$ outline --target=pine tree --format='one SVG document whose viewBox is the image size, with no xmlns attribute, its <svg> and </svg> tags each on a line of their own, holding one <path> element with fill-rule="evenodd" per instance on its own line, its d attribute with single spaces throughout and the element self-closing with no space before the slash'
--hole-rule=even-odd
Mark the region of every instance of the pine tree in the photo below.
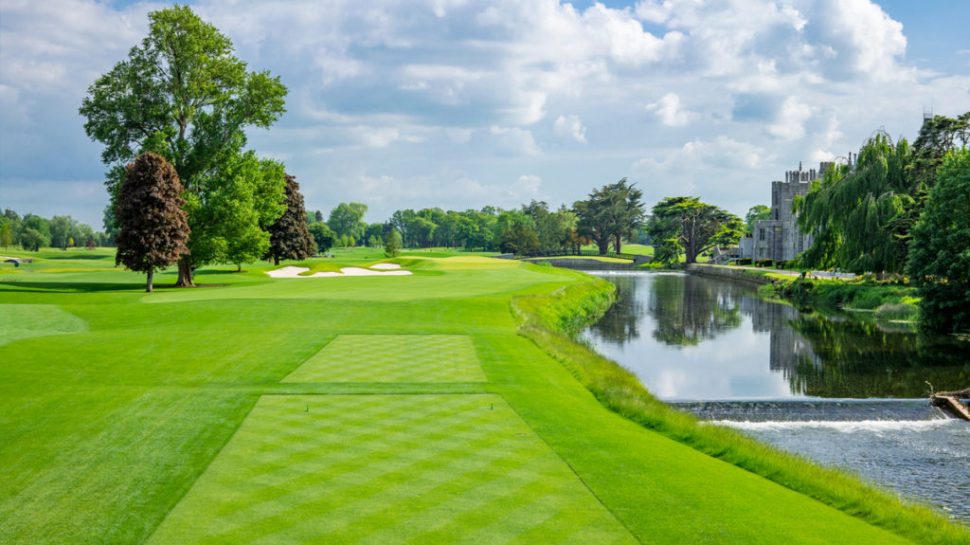
<svg viewBox="0 0 970 545">
<path fill-rule="evenodd" d="M 186 252 L 189 229 L 182 196 L 183 188 L 177 173 L 172 165 L 160 155 L 150 152 L 141 155 L 127 167 L 126 177 L 120 189 L 115 211 L 118 227 L 116 263 L 125 265 L 128 269 L 147 273 L 146 292 L 153 291 L 153 271 L 175 263 Z"/>
<path fill-rule="evenodd" d="M 282 259 L 305 259 L 316 253 L 316 245 L 307 227 L 304 199 L 299 190 L 299 185 L 293 176 L 286 175 L 286 210 L 280 218 L 269 227 L 270 239 L 270 247 L 266 257 L 272 259 L 277 266 Z"/>
</svg>

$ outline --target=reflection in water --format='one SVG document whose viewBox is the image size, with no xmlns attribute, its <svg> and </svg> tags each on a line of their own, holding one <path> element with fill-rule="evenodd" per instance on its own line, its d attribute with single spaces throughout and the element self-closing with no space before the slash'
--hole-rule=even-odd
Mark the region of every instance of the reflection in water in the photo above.
<svg viewBox="0 0 970 545">
<path fill-rule="evenodd" d="M 735 427 L 764 441 L 823 463 L 847 468 L 871 480 L 940 507 L 951 516 L 970 523 L 970 512 L 964 492 L 970 484 L 970 425 L 947 419 L 926 401 L 927 380 L 938 389 L 957 389 L 970 385 L 970 350 L 966 344 L 861 320 L 800 313 L 790 306 L 762 301 L 752 288 L 730 282 L 678 274 L 606 275 L 619 289 L 619 303 L 584 336 L 600 352 L 632 370 L 653 393 L 704 419 Z M 924 398 L 847 400 L 820 399 L 849 397 Z"/>
<path fill-rule="evenodd" d="M 640 322 L 639 318 L 643 313 L 643 303 L 637 296 L 635 292 L 638 281 L 637 277 L 631 275 L 611 277 L 617 289 L 617 300 L 608 313 L 598 322 L 592 326 L 604 340 L 622 346 L 630 339 L 634 339 L 640 337 L 639 326 Z"/>
<path fill-rule="evenodd" d="M 618 302 L 603 319 L 588 330 L 586 336 L 596 349 L 633 370 L 656 394 L 669 399 L 729 399 L 747 397 L 925 397 L 929 381 L 937 390 L 962 388 L 970 383 L 970 357 L 967 344 L 946 338 L 925 336 L 899 328 L 890 328 L 868 321 L 799 313 L 794 307 L 761 300 L 752 288 L 736 283 L 687 274 L 640 274 L 606 275 L 618 287 Z"/>
<path fill-rule="evenodd" d="M 937 390 L 962 388 L 970 383 L 970 355 L 967 350 L 967 345 L 946 337 L 932 336 L 902 331 L 887 330 L 874 322 L 842 320 L 838 321 L 814 314 L 799 315 L 790 322 L 791 328 L 810 342 L 815 355 L 814 362 L 800 354 L 788 377 L 793 391 L 819 397 L 925 397 L 930 391 L 929 382 Z"/>
<path fill-rule="evenodd" d="M 726 284 L 718 285 L 693 276 L 686 277 L 667 275 L 654 278 L 655 292 L 665 294 L 661 297 L 650 297 L 648 305 L 649 312 L 656 318 L 656 327 L 653 333 L 655 339 L 666 344 L 684 346 L 697 345 L 700 341 L 715 338 L 721 333 L 739 327 L 741 320 L 737 297 L 732 295 Z"/>
</svg>

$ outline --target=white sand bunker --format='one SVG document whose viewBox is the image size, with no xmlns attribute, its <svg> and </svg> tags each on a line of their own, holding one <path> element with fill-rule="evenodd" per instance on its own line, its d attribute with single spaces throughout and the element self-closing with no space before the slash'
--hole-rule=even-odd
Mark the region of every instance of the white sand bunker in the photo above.
<svg viewBox="0 0 970 545">
<path fill-rule="evenodd" d="M 402 267 L 398 264 L 390 263 L 379 263 L 374 265 L 369 268 L 373 269 L 388 270 L 399 269 Z"/>
<path fill-rule="evenodd" d="M 311 275 L 302 275 L 300 274 L 311 270 L 308 268 L 292 266 L 287 266 L 279 269 L 267 272 L 268 275 L 274 278 L 310 278 L 333 277 L 364 276 L 403 276 L 412 275 L 411 271 L 401 270 L 390 270 L 383 272 L 357 267 L 346 267 L 341 269 L 341 272 L 318 272 Z M 391 268 L 400 268 L 396 265 L 393 267 L 380 267 L 384 269 Z M 393 265 L 391 264 L 382 264 L 385 265 Z"/>
</svg>

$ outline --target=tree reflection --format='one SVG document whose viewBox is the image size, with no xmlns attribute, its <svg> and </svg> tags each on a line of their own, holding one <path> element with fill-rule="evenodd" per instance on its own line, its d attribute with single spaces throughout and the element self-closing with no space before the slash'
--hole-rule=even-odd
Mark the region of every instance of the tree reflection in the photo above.
<svg viewBox="0 0 970 545">
<path fill-rule="evenodd" d="M 712 339 L 722 333 L 738 327 L 742 321 L 736 290 L 729 284 L 711 281 L 693 276 L 657 276 L 652 283 L 648 305 L 648 310 L 655 320 L 656 326 L 652 337 L 665 344 L 679 346 L 693 346 L 706 339 Z"/>
<path fill-rule="evenodd" d="M 639 326 L 643 311 L 643 305 L 638 297 L 637 288 L 640 277 L 630 276 L 620 276 L 610 278 L 617 288 L 617 298 L 616 302 L 600 321 L 593 325 L 592 328 L 603 340 L 623 346 L 628 340 L 639 338 Z"/>
<path fill-rule="evenodd" d="M 618 288 L 618 302 L 591 330 L 595 337 L 607 344 L 621 346 L 641 338 L 631 365 L 640 365 L 651 343 L 640 336 L 648 329 L 656 346 L 688 347 L 708 342 L 729 361 L 736 351 L 736 358 L 749 358 L 753 346 L 763 351 L 764 336 L 768 336 L 769 360 L 763 374 L 781 373 L 792 394 L 831 398 L 892 397 L 925 397 L 928 392 L 927 380 L 938 390 L 963 388 L 970 384 L 970 345 L 953 338 L 921 335 L 902 327 L 846 316 L 826 316 L 816 313 L 802 313 L 791 306 L 762 300 L 750 286 L 698 276 L 652 274 L 641 276 L 610 277 Z M 751 380 L 759 371 L 732 364 L 715 367 L 694 367 L 698 372 L 739 373 L 729 379 Z M 743 347 L 728 345 L 738 341 L 715 338 L 740 327 L 744 319 L 750 319 L 753 334 L 744 338 L 751 342 Z M 681 365 L 682 360 L 665 356 L 659 365 Z"/>
<path fill-rule="evenodd" d="M 836 320 L 816 314 L 803 314 L 791 322 L 791 327 L 808 341 L 816 358 L 812 360 L 800 353 L 795 365 L 786 374 L 793 393 L 823 397 L 925 397 L 929 388 L 925 382 L 929 382 L 938 390 L 963 388 L 970 383 L 970 361 L 966 344 L 947 337 L 932 336 L 888 330 L 873 321 L 847 320 Z"/>
</svg>

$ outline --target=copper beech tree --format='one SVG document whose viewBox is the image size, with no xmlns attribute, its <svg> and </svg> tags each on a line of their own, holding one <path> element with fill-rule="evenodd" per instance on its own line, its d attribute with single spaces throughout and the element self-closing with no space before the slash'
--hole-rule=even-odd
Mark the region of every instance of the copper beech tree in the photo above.
<svg viewBox="0 0 970 545">
<path fill-rule="evenodd" d="M 116 264 L 123 264 L 127 269 L 147 273 L 146 292 L 152 292 L 154 271 L 176 263 L 188 250 L 186 243 L 190 231 L 182 196 L 183 188 L 175 168 L 164 158 L 156 153 L 146 152 L 137 157 L 126 169 L 126 176 L 119 190 L 115 211 L 118 227 Z"/>
</svg>

